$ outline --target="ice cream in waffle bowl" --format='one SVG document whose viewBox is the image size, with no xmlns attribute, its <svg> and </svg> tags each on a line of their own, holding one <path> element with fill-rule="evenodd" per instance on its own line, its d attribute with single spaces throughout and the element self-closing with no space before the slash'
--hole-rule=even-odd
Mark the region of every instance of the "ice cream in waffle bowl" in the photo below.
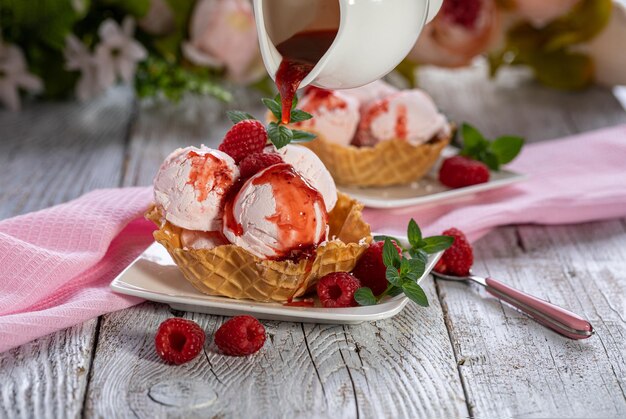
<svg viewBox="0 0 626 419">
<path fill-rule="evenodd" d="M 311 132 L 317 135 L 317 139 L 306 144 L 324 163 L 338 184 L 344 186 L 374 187 L 409 184 L 422 178 L 438 160 L 443 149 L 449 144 L 453 129 L 444 115 L 440 113 L 431 97 L 419 89 L 399 91 L 381 80 L 360 88 L 337 91 L 307 88 L 298 105 L 301 109 L 313 115 L 313 119 L 293 124 L 294 128 Z"/>
<path fill-rule="evenodd" d="M 279 149 L 268 143 L 266 130 L 258 120 L 244 120 L 236 124 L 226 135 L 218 150 L 203 147 L 188 147 L 174 151 L 163 163 L 154 181 L 154 203 L 145 216 L 159 227 L 154 233 L 155 240 L 165 247 L 187 280 L 200 292 L 211 295 L 265 302 L 286 302 L 303 295 L 315 286 L 318 279 L 331 272 L 350 272 L 371 241 L 370 228 L 361 217 L 362 204 L 337 191 L 332 177 L 319 158 L 310 150 L 298 145 L 289 144 Z"/>
</svg>

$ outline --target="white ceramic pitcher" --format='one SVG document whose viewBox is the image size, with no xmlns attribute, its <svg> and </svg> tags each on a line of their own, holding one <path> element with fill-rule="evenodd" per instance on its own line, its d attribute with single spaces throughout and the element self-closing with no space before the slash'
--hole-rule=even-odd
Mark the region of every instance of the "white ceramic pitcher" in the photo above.
<svg viewBox="0 0 626 419">
<path fill-rule="evenodd" d="M 392 70 L 403 60 L 413 47 L 424 25 L 434 17 L 440 8 L 443 0 L 254 0 L 254 8 L 261 52 L 266 69 L 274 80 L 282 58 L 275 46 L 297 33 L 312 30 L 337 29 L 337 34 L 330 47 L 302 82 L 300 88 L 310 84 L 327 89 L 341 89 L 358 87 L 379 79 Z"/>
</svg>

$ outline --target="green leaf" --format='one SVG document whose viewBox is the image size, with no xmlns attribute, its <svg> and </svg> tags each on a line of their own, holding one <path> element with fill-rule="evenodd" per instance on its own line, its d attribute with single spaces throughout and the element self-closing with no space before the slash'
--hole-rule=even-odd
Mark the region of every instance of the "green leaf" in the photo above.
<svg viewBox="0 0 626 419">
<path fill-rule="evenodd" d="M 234 125 L 235 124 L 244 120 L 255 120 L 254 116 L 253 116 L 248 113 L 242 111 L 238 111 L 234 110 L 236 111 L 228 111 L 226 112 L 228 117 Z"/>
<path fill-rule="evenodd" d="M 396 286 L 400 285 L 401 281 L 401 276 L 399 272 L 398 273 L 398 269 L 392 266 L 388 266 L 386 270 L 386 278 L 392 285 Z"/>
<path fill-rule="evenodd" d="M 500 169 L 500 163 L 496 154 L 489 150 L 487 150 L 484 152 L 476 159 L 482 162 L 487 165 L 489 169 L 496 171 Z"/>
<path fill-rule="evenodd" d="M 502 165 L 511 162 L 519 153 L 524 143 L 524 139 L 516 136 L 503 136 L 494 140 L 490 145 L 490 149 L 497 158 L 498 162 Z"/>
<path fill-rule="evenodd" d="M 313 140 L 318 137 L 317 136 L 316 134 L 309 132 L 300 130 L 292 129 L 293 138 L 293 142 L 308 142 Z"/>
<path fill-rule="evenodd" d="M 400 243 L 401 243 L 399 239 L 395 237 L 387 235 L 376 235 L 372 237 L 374 241 L 384 241 L 387 239 L 389 239 L 393 241 L 397 244 L 400 245 Z"/>
<path fill-rule="evenodd" d="M 362 287 L 357 289 L 353 296 L 355 300 L 359 305 L 364 306 L 374 305 L 377 303 L 377 299 L 373 294 L 371 289 L 367 287 Z"/>
<path fill-rule="evenodd" d="M 611 0 L 584 0 L 577 3 L 569 13 L 556 19 L 543 28 L 542 32 L 548 35 L 549 39 L 545 46 L 545 50 L 550 51 L 561 49 L 568 46 L 583 43 L 590 40 L 602 31 L 609 22 L 613 6 Z"/>
<path fill-rule="evenodd" d="M 420 249 L 429 254 L 437 253 L 437 252 L 448 249 L 454 242 L 454 238 L 449 236 L 445 236 L 435 236 L 424 238 L 420 247 Z"/>
<path fill-rule="evenodd" d="M 409 249 L 409 254 L 413 260 L 414 259 L 415 259 L 425 263 L 428 261 L 428 254 L 421 249 L 414 248 L 410 248 L 412 249 Z"/>
<path fill-rule="evenodd" d="M 275 122 L 271 122 L 268 126 L 268 136 L 270 140 L 274 145 L 278 149 L 282 148 L 290 143 L 293 137 L 292 131 L 284 125 L 280 125 Z"/>
<path fill-rule="evenodd" d="M 384 265 L 388 267 L 392 266 L 399 270 L 400 264 L 401 260 L 400 256 L 397 250 L 390 239 L 386 238 L 383 247 L 383 261 Z"/>
<path fill-rule="evenodd" d="M 419 226 L 415 220 L 411 219 L 409 222 L 407 232 L 408 241 L 412 247 L 418 247 L 418 243 L 422 240 L 422 234 Z"/>
<path fill-rule="evenodd" d="M 392 297 L 396 296 L 403 293 L 403 292 L 402 288 L 398 286 L 394 286 L 387 292 L 387 296 Z"/>
<path fill-rule="evenodd" d="M 265 106 L 269 109 L 277 120 L 280 121 L 282 116 L 282 112 L 280 102 L 267 98 L 263 98 L 262 101 Z"/>
<path fill-rule="evenodd" d="M 402 289 L 407 297 L 419 305 L 424 307 L 428 307 L 429 303 L 426 295 L 422 288 L 418 284 L 414 282 L 407 282 L 402 285 Z"/>
<path fill-rule="evenodd" d="M 592 59 L 587 55 L 580 53 L 572 53 L 561 50 L 549 53 L 542 53 L 534 54 L 528 64 L 533 68 L 535 75 L 540 82 L 549 87 L 565 90 L 578 90 L 587 87 L 593 82 L 594 68 Z"/>
<path fill-rule="evenodd" d="M 291 117 L 290 122 L 293 123 L 305 121 L 310 119 L 314 116 L 302 110 L 297 109 L 293 109 L 291 113 Z"/>
<path fill-rule="evenodd" d="M 478 148 L 486 141 L 480 131 L 473 126 L 465 122 L 462 125 L 461 130 L 463 141 L 464 148 L 469 150 L 473 149 Z"/>
<path fill-rule="evenodd" d="M 425 262 L 419 259 L 409 259 L 410 270 L 406 277 L 413 281 L 417 281 L 425 272 Z"/>
</svg>

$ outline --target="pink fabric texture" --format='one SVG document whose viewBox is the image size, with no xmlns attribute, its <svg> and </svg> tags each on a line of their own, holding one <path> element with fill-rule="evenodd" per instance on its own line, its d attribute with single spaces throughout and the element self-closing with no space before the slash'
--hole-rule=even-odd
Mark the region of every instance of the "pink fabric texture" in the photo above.
<svg viewBox="0 0 626 419">
<path fill-rule="evenodd" d="M 44 210 L 0 221 L 0 352 L 53 332 L 85 321 L 105 313 L 122 309 L 136 304 L 142 300 L 110 292 L 109 282 L 152 242 L 153 225 L 141 217 L 153 198 L 150 187 L 100 190 L 89 193 L 76 200 Z"/>
<path fill-rule="evenodd" d="M 44 335 L 85 321 L 103 314 L 132 306 L 142 301 L 110 292 L 109 283 L 152 242 L 153 226 L 141 217 L 153 198 L 151 188 L 126 188 L 93 191 L 76 200 L 41 211 L 0 221 L 0 352 L 7 350 Z M 626 216 L 626 125 L 557 140 L 526 146 L 521 155 L 507 168 L 529 175 L 529 180 L 521 184 L 448 203 L 391 210 L 366 210 L 364 215 L 375 231 L 391 234 L 404 234 L 408 220 L 413 216 L 427 234 L 437 234 L 452 226 L 463 229 L 473 241 L 499 225 L 526 223 L 555 224 L 575 223 Z"/>
<path fill-rule="evenodd" d="M 453 225 L 466 233 L 471 241 L 478 239 L 497 226 L 528 223 L 541 224 L 568 224 L 626 216 L 626 124 L 614 127 L 586 133 L 562 139 L 527 145 L 519 156 L 505 168 L 530 176 L 528 180 L 510 187 L 486 192 L 468 198 L 427 206 L 385 210 L 365 210 L 365 217 L 374 231 L 390 234 L 406 234 L 407 221 L 413 217 L 428 235 L 438 234 Z"/>
</svg>

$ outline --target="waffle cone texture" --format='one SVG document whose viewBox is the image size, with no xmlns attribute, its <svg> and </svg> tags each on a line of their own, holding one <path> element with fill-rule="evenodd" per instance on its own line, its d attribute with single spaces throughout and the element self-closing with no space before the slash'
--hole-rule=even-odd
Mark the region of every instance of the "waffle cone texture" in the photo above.
<svg viewBox="0 0 626 419">
<path fill-rule="evenodd" d="M 316 284 L 318 279 L 331 272 L 351 271 L 371 240 L 370 226 L 360 217 L 363 205 L 340 193 L 335 207 L 329 214 L 329 240 L 317 248 L 315 258 L 305 259 L 295 262 L 289 260 L 279 261 L 258 258 L 240 247 L 232 244 L 219 246 L 212 249 L 188 249 L 181 246 L 180 236 L 182 229 L 164 220 L 158 208 L 152 207 L 146 214 L 146 218 L 154 222 L 160 228 L 153 233 L 155 240 L 165 247 L 187 280 L 199 291 L 210 295 L 266 302 L 284 302 L 304 294 Z"/>
<path fill-rule="evenodd" d="M 301 144 L 312 150 L 323 162 L 333 177 L 336 183 L 347 186 L 358 186 L 367 187 L 386 186 L 406 184 L 419 180 L 430 170 L 437 161 L 440 154 L 450 141 L 451 134 L 437 136 L 426 143 L 415 146 L 403 140 L 397 139 L 379 142 L 373 147 L 367 147 L 345 146 L 337 144 L 320 137 L 310 142 Z"/>
</svg>

